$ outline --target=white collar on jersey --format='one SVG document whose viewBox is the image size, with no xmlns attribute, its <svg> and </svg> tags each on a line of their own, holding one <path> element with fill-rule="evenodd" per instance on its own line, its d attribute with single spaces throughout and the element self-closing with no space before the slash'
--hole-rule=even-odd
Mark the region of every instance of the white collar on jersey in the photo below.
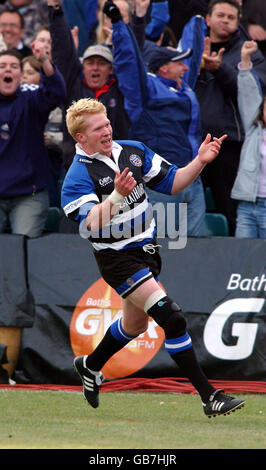
<svg viewBox="0 0 266 470">
<path fill-rule="evenodd" d="M 112 152 L 112 154 L 114 161 L 109 157 L 98 152 L 94 154 L 90 155 L 83 151 L 79 145 L 80 144 L 76 144 L 75 149 L 76 147 L 76 153 L 79 155 L 85 156 L 89 159 L 97 159 L 103 161 L 110 167 L 115 171 L 120 171 L 118 165 L 118 159 L 120 154 L 122 150 L 122 147 L 117 142 L 113 141 Z"/>
<path fill-rule="evenodd" d="M 93 154 L 88 154 L 83 150 L 82 149 L 79 144 L 76 144 L 75 146 L 76 152 L 77 154 L 85 156 L 91 159 L 96 158 L 106 157 L 106 155 L 101 154 L 98 152 L 97 152 Z M 113 141 L 112 144 L 113 144 L 112 149 L 112 155 L 115 160 L 120 155 L 122 148 L 117 142 Z"/>
</svg>

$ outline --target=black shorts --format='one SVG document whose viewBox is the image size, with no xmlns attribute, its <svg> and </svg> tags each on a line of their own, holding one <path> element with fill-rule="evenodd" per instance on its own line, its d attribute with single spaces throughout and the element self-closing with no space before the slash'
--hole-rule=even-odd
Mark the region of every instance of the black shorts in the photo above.
<svg viewBox="0 0 266 470">
<path fill-rule="evenodd" d="M 161 270 L 161 259 L 158 248 L 155 242 L 153 242 L 154 249 L 151 252 L 145 251 L 144 247 L 133 248 L 129 248 L 121 251 L 109 250 L 94 251 L 94 255 L 100 272 L 103 278 L 122 298 L 126 298 L 130 294 L 138 287 L 147 280 L 153 277 L 157 280 Z"/>
</svg>

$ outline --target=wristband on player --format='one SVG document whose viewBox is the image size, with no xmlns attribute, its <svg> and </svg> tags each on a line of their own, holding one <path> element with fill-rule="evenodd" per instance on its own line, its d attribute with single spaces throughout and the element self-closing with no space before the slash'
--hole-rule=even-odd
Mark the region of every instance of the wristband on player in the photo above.
<svg viewBox="0 0 266 470">
<path fill-rule="evenodd" d="M 121 204 L 123 202 L 124 196 L 122 196 L 115 188 L 112 193 L 109 195 L 109 199 L 112 204 L 119 204 L 117 203 Z"/>
</svg>

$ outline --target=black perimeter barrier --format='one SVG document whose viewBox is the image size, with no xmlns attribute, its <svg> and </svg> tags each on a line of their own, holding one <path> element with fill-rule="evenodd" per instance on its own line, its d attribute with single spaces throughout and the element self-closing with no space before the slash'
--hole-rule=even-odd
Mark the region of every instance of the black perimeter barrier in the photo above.
<svg viewBox="0 0 266 470">
<path fill-rule="evenodd" d="M 22 370 L 29 383 L 42 384 L 59 384 L 80 385 L 79 377 L 73 372 L 73 357 L 96 345 L 100 338 L 97 326 L 104 324 L 102 335 L 113 319 L 112 315 L 119 313 L 119 300 L 102 285 L 90 243 L 73 234 L 51 234 L 35 239 L 26 239 L 21 236 L 2 234 L 0 238 L 1 279 L 0 284 L 0 326 L 18 326 L 23 328 L 18 368 Z M 169 249 L 168 239 L 158 239 L 163 263 L 160 281 L 170 297 L 179 303 L 185 315 L 189 332 L 202 367 L 209 378 L 216 380 L 266 380 L 265 360 L 266 356 L 266 304 L 265 300 L 266 284 L 266 241 L 255 239 L 236 239 L 229 237 L 189 238 L 184 249 Z M 150 343 L 142 336 L 137 347 L 149 349 L 146 362 L 122 377 L 183 377 L 165 350 L 162 335 L 155 343 L 156 329 L 154 323 L 150 333 Z M 5 346 L 0 344 L 0 359 L 5 353 Z"/>
</svg>

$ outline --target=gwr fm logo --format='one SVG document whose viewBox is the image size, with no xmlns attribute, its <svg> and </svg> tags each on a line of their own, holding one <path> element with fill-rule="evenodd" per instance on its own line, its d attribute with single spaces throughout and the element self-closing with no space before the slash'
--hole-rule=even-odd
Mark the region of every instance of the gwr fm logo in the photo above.
<svg viewBox="0 0 266 470">
<path fill-rule="evenodd" d="M 76 356 L 80 355 L 91 354 L 103 337 L 112 322 L 122 316 L 122 302 L 120 297 L 102 278 L 97 281 L 86 291 L 78 302 L 74 310 L 70 326 L 70 339 L 73 351 Z M 146 332 L 140 335 L 108 360 L 102 370 L 104 376 L 108 379 L 122 378 L 130 375 L 142 368 L 154 357 L 160 348 L 165 338 L 163 330 L 157 324 L 154 320 L 150 318 L 148 328 Z"/>
</svg>

